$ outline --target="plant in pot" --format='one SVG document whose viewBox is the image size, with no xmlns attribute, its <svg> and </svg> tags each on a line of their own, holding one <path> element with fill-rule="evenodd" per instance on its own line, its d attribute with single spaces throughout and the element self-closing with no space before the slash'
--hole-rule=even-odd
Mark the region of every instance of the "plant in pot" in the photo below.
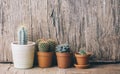
<svg viewBox="0 0 120 74">
<path fill-rule="evenodd" d="M 33 67 L 34 57 L 35 46 L 35 42 L 28 41 L 27 35 L 27 31 L 25 27 L 23 26 L 22 25 L 18 31 L 18 41 L 15 41 L 11 43 L 12 51 L 13 61 L 15 69 L 16 68 L 23 68 L 21 69 L 32 68 Z"/>
<path fill-rule="evenodd" d="M 57 44 L 56 41 L 55 41 L 51 39 L 45 40 L 47 39 L 40 39 L 38 43 L 38 48 L 39 50 L 37 54 L 38 54 L 38 61 L 39 67 L 44 68 L 50 67 L 52 65 L 54 52 L 56 45 Z"/>
<path fill-rule="evenodd" d="M 75 56 L 77 64 L 75 64 L 75 67 L 78 68 L 87 68 L 89 65 L 89 56 L 92 55 L 84 50 L 81 50 L 77 53 L 75 53 Z"/>
<path fill-rule="evenodd" d="M 56 49 L 57 63 L 59 68 L 67 68 L 71 67 L 72 63 L 72 59 L 71 61 L 72 57 L 71 59 L 72 55 L 72 53 L 70 51 L 70 46 L 67 44 L 61 44 L 57 46 Z"/>
</svg>

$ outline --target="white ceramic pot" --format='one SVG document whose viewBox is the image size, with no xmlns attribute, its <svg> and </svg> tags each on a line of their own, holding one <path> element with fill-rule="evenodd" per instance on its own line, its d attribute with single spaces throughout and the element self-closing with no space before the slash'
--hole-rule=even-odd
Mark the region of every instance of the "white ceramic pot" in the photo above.
<svg viewBox="0 0 120 74">
<path fill-rule="evenodd" d="M 28 44 L 26 45 L 19 45 L 18 42 L 13 42 L 12 44 L 11 42 L 12 50 L 13 59 L 14 67 L 17 68 L 24 68 L 22 69 L 32 68 L 33 66 L 34 58 L 35 46 L 35 42 L 28 42 Z"/>
</svg>

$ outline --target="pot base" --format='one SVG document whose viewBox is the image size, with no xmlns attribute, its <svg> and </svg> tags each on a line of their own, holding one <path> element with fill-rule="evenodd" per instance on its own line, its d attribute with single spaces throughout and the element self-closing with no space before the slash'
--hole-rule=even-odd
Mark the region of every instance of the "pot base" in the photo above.
<svg viewBox="0 0 120 74">
<path fill-rule="evenodd" d="M 28 69 L 32 69 L 34 67 L 23 67 L 19 68 L 21 67 L 15 67 L 14 65 L 14 68 L 22 70 Z"/>
<path fill-rule="evenodd" d="M 82 65 L 74 64 L 75 67 L 80 69 L 84 69 L 89 67 L 90 65 L 89 64 L 85 65 Z"/>
</svg>

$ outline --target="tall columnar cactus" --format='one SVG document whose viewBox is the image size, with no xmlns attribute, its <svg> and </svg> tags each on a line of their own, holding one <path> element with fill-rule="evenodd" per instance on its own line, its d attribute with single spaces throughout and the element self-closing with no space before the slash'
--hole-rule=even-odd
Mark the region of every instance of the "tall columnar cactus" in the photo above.
<svg viewBox="0 0 120 74">
<path fill-rule="evenodd" d="M 47 41 L 40 41 L 38 44 L 39 51 L 44 52 L 49 52 L 49 45 Z"/>
<path fill-rule="evenodd" d="M 57 44 L 55 40 L 49 39 L 47 41 L 49 45 L 49 50 L 51 51 L 55 51 L 56 46 Z"/>
<path fill-rule="evenodd" d="M 20 27 L 20 29 L 18 31 L 18 43 L 21 45 L 26 45 L 28 41 L 27 35 L 27 31 L 25 27 L 24 26 Z"/>
</svg>

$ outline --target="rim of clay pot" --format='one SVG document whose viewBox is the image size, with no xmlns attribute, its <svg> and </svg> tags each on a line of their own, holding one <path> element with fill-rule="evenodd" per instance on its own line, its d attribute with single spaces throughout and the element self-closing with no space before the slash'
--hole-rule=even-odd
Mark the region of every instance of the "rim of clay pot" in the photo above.
<svg viewBox="0 0 120 74">
<path fill-rule="evenodd" d="M 75 56 L 78 57 L 88 57 L 92 55 L 93 54 L 89 52 L 88 51 L 86 55 L 80 55 L 79 53 L 75 53 Z"/>
<path fill-rule="evenodd" d="M 11 43 L 11 45 L 18 46 L 31 46 L 35 45 L 35 42 L 29 41 L 28 40 L 28 44 L 24 45 L 22 45 L 18 44 L 18 41 L 15 41 Z"/>
<path fill-rule="evenodd" d="M 71 53 L 66 52 L 68 53 L 66 53 L 56 52 L 56 55 L 59 56 L 71 56 L 73 54 Z"/>
<path fill-rule="evenodd" d="M 45 55 L 43 56 L 49 56 L 55 53 L 53 52 L 42 52 L 38 51 L 37 54 L 38 56 L 43 55 L 41 56 Z"/>
</svg>

